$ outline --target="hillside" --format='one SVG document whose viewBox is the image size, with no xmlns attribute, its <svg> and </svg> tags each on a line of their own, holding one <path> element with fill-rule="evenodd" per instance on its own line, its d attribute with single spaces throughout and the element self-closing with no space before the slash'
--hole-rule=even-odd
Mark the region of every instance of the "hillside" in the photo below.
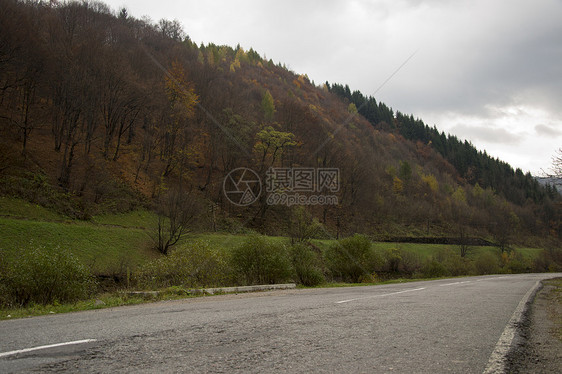
<svg viewBox="0 0 562 374">
<path fill-rule="evenodd" d="M 8 0 L 0 0 L 3 11 L 0 19 L 0 194 L 20 198 L 53 209 L 68 217 L 87 220 L 98 214 L 125 212 L 144 207 L 166 215 L 175 207 L 190 215 L 193 228 L 200 231 L 227 230 L 242 226 L 270 234 L 286 235 L 293 232 L 299 215 L 297 208 L 270 202 L 265 190 L 254 203 L 244 207 L 232 203 L 224 192 L 226 175 L 240 167 L 252 169 L 262 182 L 268 180 L 270 168 L 338 169 L 337 188 L 328 191 L 337 198 L 337 204 L 308 204 L 305 212 L 318 220 L 329 238 L 361 232 L 381 240 L 396 237 L 482 237 L 502 247 L 515 243 L 536 246 L 558 241 L 560 233 L 560 197 L 554 190 L 541 186 L 530 177 L 453 136 L 441 132 L 356 92 L 347 94 L 344 86 L 326 84 L 321 86 L 275 62 L 263 59 L 257 51 L 214 45 L 195 45 L 176 22 L 161 20 L 157 25 L 128 16 L 125 10 L 115 14 L 100 2 L 72 2 L 58 5 Z"/>
</svg>

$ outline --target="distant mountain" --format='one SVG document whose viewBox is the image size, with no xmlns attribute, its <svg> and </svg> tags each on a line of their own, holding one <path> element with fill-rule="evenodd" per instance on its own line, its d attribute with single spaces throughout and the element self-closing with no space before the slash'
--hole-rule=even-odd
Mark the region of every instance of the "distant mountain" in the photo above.
<svg viewBox="0 0 562 374">
<path fill-rule="evenodd" d="M 536 177 L 536 179 L 541 185 L 546 186 L 554 186 L 559 193 L 562 192 L 562 178 L 546 177 Z"/>
</svg>

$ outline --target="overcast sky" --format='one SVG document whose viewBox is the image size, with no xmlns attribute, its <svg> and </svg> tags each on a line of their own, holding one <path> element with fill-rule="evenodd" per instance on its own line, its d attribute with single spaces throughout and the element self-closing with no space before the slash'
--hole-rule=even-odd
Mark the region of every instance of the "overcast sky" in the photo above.
<svg viewBox="0 0 562 374">
<path fill-rule="evenodd" d="M 562 147 L 562 0 L 348 0 L 222 1 L 148 0 L 105 0 L 115 10 L 125 5 L 131 15 L 137 17 L 148 16 L 155 22 L 162 18 L 179 20 L 192 41 L 253 48 L 276 63 L 281 62 L 296 73 L 305 73 L 318 84 L 325 82 L 346 84 L 385 103 L 394 109 L 421 118 L 429 125 L 471 141 L 476 147 L 517 167 L 535 174 L 548 169 L 555 150 Z M 413 57 L 377 92 L 378 88 L 414 53 Z"/>
</svg>

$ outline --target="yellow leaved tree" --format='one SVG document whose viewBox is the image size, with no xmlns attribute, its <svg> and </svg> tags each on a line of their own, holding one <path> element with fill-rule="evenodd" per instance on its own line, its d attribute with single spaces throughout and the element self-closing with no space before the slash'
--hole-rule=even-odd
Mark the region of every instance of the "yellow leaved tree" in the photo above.
<svg viewBox="0 0 562 374">
<path fill-rule="evenodd" d="M 170 68 L 165 76 L 165 91 L 170 107 L 169 119 L 163 129 L 163 157 L 166 164 L 163 174 L 165 176 L 169 175 L 178 165 L 180 169 L 180 177 L 184 166 L 191 158 L 189 143 L 190 139 L 189 132 L 189 121 L 193 116 L 195 112 L 195 108 L 199 101 L 199 97 L 196 93 L 192 83 L 188 81 L 186 72 L 182 64 L 176 60 L 171 63 Z"/>
</svg>

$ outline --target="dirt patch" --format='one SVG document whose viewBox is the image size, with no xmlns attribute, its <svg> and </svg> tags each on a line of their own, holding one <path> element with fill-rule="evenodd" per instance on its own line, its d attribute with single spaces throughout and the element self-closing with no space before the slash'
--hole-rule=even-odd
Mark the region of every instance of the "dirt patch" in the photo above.
<svg viewBox="0 0 562 374">
<path fill-rule="evenodd" d="M 509 355 L 509 364 L 507 372 L 512 373 L 559 373 L 562 366 L 562 278 L 543 281 L 543 287 L 537 294 L 534 302 L 528 312 L 522 327 L 521 336 L 522 338 L 518 345 Z"/>
</svg>

